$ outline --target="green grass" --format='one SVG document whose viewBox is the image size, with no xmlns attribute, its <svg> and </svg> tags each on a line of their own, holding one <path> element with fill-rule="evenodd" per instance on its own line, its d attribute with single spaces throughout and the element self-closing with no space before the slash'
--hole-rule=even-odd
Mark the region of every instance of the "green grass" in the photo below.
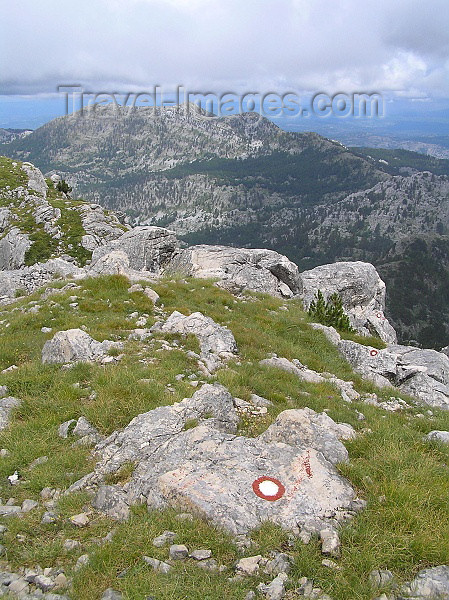
<svg viewBox="0 0 449 600">
<path fill-rule="evenodd" d="M 361 403 L 345 404 L 332 384 L 306 384 L 287 372 L 258 365 L 271 351 L 290 359 L 297 358 L 313 370 L 330 372 L 353 382 L 360 393 L 377 392 L 381 399 L 402 395 L 393 389 L 379 390 L 355 374 L 321 332 L 312 329 L 300 303 L 251 294 L 238 299 L 208 282 L 181 278 L 162 281 L 154 286 L 168 315 L 175 309 L 187 314 L 198 310 L 233 330 L 240 355 L 208 381 L 217 381 L 228 387 L 232 394 L 247 400 L 253 392 L 274 402 L 265 416 L 241 419 L 240 432 L 245 435 L 259 435 L 284 409 L 308 406 L 316 411 L 328 410 L 331 418 L 352 424 L 361 434 L 347 445 L 351 461 L 339 468 L 367 502 L 368 507 L 342 529 L 343 548 L 339 572 L 323 567 L 318 541 L 290 545 L 287 534 L 269 523 L 252 533 L 253 545 L 244 552 L 246 556 L 278 550 L 290 552 L 295 559 L 290 586 L 306 575 L 335 600 L 370 600 L 376 595 L 367 581 L 373 568 L 390 568 L 401 582 L 410 579 L 420 568 L 449 562 L 449 449 L 441 444 L 423 442 L 423 436 L 432 429 L 449 430 L 449 414 L 434 411 L 434 415 L 415 416 L 426 410 L 415 408 L 394 415 Z M 159 334 L 143 342 L 127 341 L 129 331 L 135 327 L 131 313 L 149 314 L 148 327 L 160 318 L 144 293 L 128 293 L 129 282 L 119 275 L 81 281 L 78 289 L 61 290 L 42 301 L 39 293 L 20 299 L 0 312 L 9 325 L 0 329 L 0 370 L 16 363 L 20 369 L 0 376 L 0 383 L 8 386 L 11 394 L 23 399 L 9 427 L 0 434 L 0 445 L 11 453 L 0 461 L 0 495 L 4 501 L 13 495 L 18 503 L 27 498 L 38 499 L 42 487 L 64 488 L 92 470 L 94 464 L 88 448 L 71 448 L 71 440 L 60 439 L 56 431 L 61 422 L 83 415 L 105 435 L 127 425 L 134 416 L 159 406 L 171 404 L 195 393 L 187 377 L 193 373 L 200 382 L 206 380 L 185 350 L 199 350 L 195 338 Z M 108 586 L 122 591 L 127 600 L 140 600 L 150 594 L 159 600 L 213 600 L 221 598 L 240 600 L 267 575 L 238 582 L 229 581 L 235 561 L 242 555 L 227 534 L 200 520 L 178 520 L 173 510 L 148 512 L 144 506 L 134 507 L 130 521 L 119 525 L 93 512 L 89 527 L 75 530 L 67 518 L 89 508 L 87 494 L 74 494 L 59 501 L 57 523 L 43 526 L 40 521 L 45 508 L 41 505 L 23 518 L 4 520 L 9 529 L 3 540 L 11 567 L 62 566 L 74 579 L 74 599 L 97 600 Z M 41 348 L 54 331 L 82 326 L 96 339 L 125 340 L 125 356 L 119 363 L 106 366 L 79 364 L 70 369 L 40 363 Z M 176 543 L 185 543 L 190 549 L 210 547 L 216 560 L 228 569 L 222 573 L 204 571 L 190 560 L 178 563 L 168 575 L 157 574 L 141 560 L 144 554 L 167 561 L 168 548 L 155 549 L 150 541 L 166 529 L 178 532 Z M 107 480 L 109 484 L 126 483 L 136 465 L 129 462 Z M 73 574 L 76 559 L 87 551 L 91 557 L 90 565 Z M 70 553 L 61 546 L 66 538 L 78 539 L 83 547 Z M 5 478 L 17 469 L 22 477 L 20 484 L 11 489 Z M 95 543 L 113 528 L 117 531 L 111 543 L 100 545 Z M 173 350 L 160 350 L 163 339 L 180 344 Z M 30 462 L 44 454 L 48 461 L 29 470 Z M 23 312 L 36 302 L 40 308 L 38 313 Z M 78 309 L 70 308 L 70 296 L 77 296 Z M 42 326 L 53 327 L 50 334 L 41 333 Z M 357 420 L 357 410 L 365 414 L 365 421 Z M 18 534 L 26 536 L 23 544 L 17 539 Z M 186 378 L 175 379 L 182 372 Z"/>
</svg>

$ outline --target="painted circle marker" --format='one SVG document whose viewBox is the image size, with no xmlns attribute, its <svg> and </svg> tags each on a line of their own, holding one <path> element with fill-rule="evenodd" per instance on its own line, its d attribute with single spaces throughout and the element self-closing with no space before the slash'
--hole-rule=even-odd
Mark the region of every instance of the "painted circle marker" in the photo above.
<svg viewBox="0 0 449 600">
<path fill-rule="evenodd" d="M 381 319 L 383 318 L 383 314 L 381 313 L 377 313 L 377 318 Z"/>
<path fill-rule="evenodd" d="M 275 501 L 279 499 L 283 496 L 285 492 L 285 488 L 283 484 L 278 480 L 271 477 L 263 476 L 254 481 L 252 485 L 253 490 L 256 495 L 261 498 L 268 501 Z"/>
<path fill-rule="evenodd" d="M 377 356 L 378 352 L 378 351 L 373 349 L 373 350 L 370 351 L 370 355 L 373 357 Z"/>
</svg>

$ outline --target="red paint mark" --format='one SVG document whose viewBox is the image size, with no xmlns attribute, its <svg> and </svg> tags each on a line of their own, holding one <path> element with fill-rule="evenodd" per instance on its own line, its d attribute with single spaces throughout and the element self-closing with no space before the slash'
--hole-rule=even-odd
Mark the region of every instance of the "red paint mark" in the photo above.
<svg viewBox="0 0 449 600">
<path fill-rule="evenodd" d="M 271 477 L 263 476 L 254 481 L 252 485 L 253 490 L 256 495 L 261 498 L 268 501 L 275 501 L 279 499 L 283 496 L 285 492 L 285 488 L 283 484 L 278 480 Z M 274 495 L 269 496 L 264 494 L 260 489 L 260 484 L 264 482 L 271 482 L 275 484 L 278 488 L 278 492 Z"/>
<path fill-rule="evenodd" d="M 310 452 L 308 449 L 305 457 L 303 457 L 300 463 L 299 470 L 304 472 L 305 475 L 298 477 L 295 483 L 288 493 L 287 497 L 290 500 L 299 489 L 306 475 L 308 479 L 309 478 L 313 478 L 313 473 L 311 467 L 310 456 Z"/>
<path fill-rule="evenodd" d="M 378 351 L 374 349 L 370 351 L 370 355 L 373 357 L 374 357 L 378 355 Z"/>
</svg>

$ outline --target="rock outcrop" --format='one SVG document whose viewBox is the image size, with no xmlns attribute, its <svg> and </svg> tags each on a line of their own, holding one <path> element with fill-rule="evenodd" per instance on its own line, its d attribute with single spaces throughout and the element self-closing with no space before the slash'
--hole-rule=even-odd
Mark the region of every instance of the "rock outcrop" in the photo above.
<svg viewBox="0 0 449 600">
<path fill-rule="evenodd" d="M 444 565 L 430 568 L 420 571 L 413 581 L 401 587 L 399 600 L 444 600 L 449 598 L 449 566 Z"/>
<path fill-rule="evenodd" d="M 396 333 L 385 317 L 385 297 L 386 293 L 385 284 L 371 263 L 358 262 L 341 262 L 320 266 L 308 271 L 302 272 L 300 276 L 302 281 L 304 306 L 307 310 L 317 291 L 321 290 L 326 299 L 334 293 L 338 293 L 342 299 L 343 307 L 350 317 L 351 323 L 358 332 L 364 335 L 373 334 L 378 336 L 387 343 L 396 343 Z"/>
<path fill-rule="evenodd" d="M 18 227 L 12 227 L 4 237 L 0 241 L 0 271 L 19 269 L 25 265 L 25 257 L 26 253 L 30 248 L 32 244 L 28 235 L 24 233 L 22 233 Z"/>
<path fill-rule="evenodd" d="M 119 250 L 124 253 L 128 257 L 130 268 L 139 271 L 147 271 L 153 274 L 160 274 L 169 263 L 175 251 L 178 247 L 178 240 L 173 232 L 163 228 L 150 226 L 138 227 L 126 232 L 118 238 L 101 246 L 94 250 L 92 260 L 94 262 L 105 255 L 113 251 Z"/>
<path fill-rule="evenodd" d="M 245 290 L 267 293 L 274 296 L 290 298 L 301 293 L 302 289 L 297 266 L 286 257 L 272 250 L 236 248 L 221 246 L 200 245 L 187 248 L 175 256 L 169 265 L 169 270 L 179 271 L 198 278 L 204 278 L 217 279 L 220 286 L 233 293 L 239 293 Z"/>
<path fill-rule="evenodd" d="M 297 534 L 303 529 L 317 531 L 326 526 L 335 527 L 340 520 L 349 517 L 362 505 L 356 498 L 354 490 L 317 448 L 324 449 L 335 462 L 345 457 L 338 438 L 339 425 L 311 411 L 298 416 L 295 436 L 288 429 L 291 414 L 285 420 L 287 430 L 282 432 L 282 413 L 270 432 L 257 438 L 235 436 L 238 420 L 232 397 L 223 386 L 206 384 L 190 398 L 172 406 L 158 408 L 137 417 L 122 431 L 115 432 L 95 448 L 99 459 L 95 471 L 72 486 L 71 490 L 101 486 L 105 475 L 116 471 L 126 462 L 135 462 L 136 466 L 130 481 L 123 486 L 127 505 L 144 501 L 152 508 L 171 506 L 195 512 L 235 534 L 245 534 L 265 521 L 270 520 Z M 326 440 L 320 439 L 326 428 Z M 288 442 L 279 441 L 284 435 Z M 313 420 L 314 428 L 307 427 Z M 194 427 L 187 427 L 193 421 Z"/>
<path fill-rule="evenodd" d="M 59 363 L 64 364 L 78 362 L 83 362 L 104 361 L 108 356 L 108 352 L 112 349 L 122 350 L 123 346 L 122 342 L 116 342 L 105 340 L 102 342 L 98 342 L 81 329 L 71 329 L 69 330 L 57 332 L 53 338 L 45 343 L 42 352 L 42 363 Z"/>
<path fill-rule="evenodd" d="M 165 323 L 158 323 L 153 326 L 152 331 L 160 331 L 166 333 L 178 333 L 184 335 L 192 335 L 196 336 L 199 342 L 201 352 L 200 356 L 207 370 L 211 373 L 218 369 L 225 360 L 235 357 L 238 350 L 233 334 L 229 329 L 216 323 L 209 317 L 204 316 L 202 313 L 197 312 L 187 316 L 183 315 L 175 310 L 170 316 Z"/>
</svg>

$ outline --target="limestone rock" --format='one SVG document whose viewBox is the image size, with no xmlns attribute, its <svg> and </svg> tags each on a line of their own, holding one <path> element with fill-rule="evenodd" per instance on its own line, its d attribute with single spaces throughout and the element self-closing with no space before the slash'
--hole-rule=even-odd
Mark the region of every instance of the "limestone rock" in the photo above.
<svg viewBox="0 0 449 600">
<path fill-rule="evenodd" d="M 316 267 L 311 270 L 302 272 L 300 276 L 303 287 L 303 299 L 305 308 L 308 309 L 317 291 L 321 290 L 326 300 L 334 293 L 338 293 L 342 299 L 343 306 L 350 318 L 352 325 L 362 334 L 373 334 L 378 336 L 387 343 L 396 343 L 396 333 L 384 315 L 385 305 L 385 285 L 372 264 L 357 261 L 355 262 L 340 262 Z"/>
<path fill-rule="evenodd" d="M 130 510 L 126 500 L 126 495 L 119 486 L 105 485 L 104 486 L 100 486 L 94 499 L 92 502 L 92 506 L 99 511 L 104 513 L 109 517 L 118 521 L 126 521 L 129 517 Z"/>
<path fill-rule="evenodd" d="M 449 566 L 445 565 L 421 570 L 412 582 L 403 586 L 400 591 L 403 596 L 408 599 L 419 600 L 435 600 L 439 599 L 443 600 L 449 598 Z"/>
<path fill-rule="evenodd" d="M 104 244 L 122 236 L 124 232 L 124 227 L 119 221 L 115 214 L 110 212 L 106 212 L 99 204 L 86 203 L 74 208 L 80 215 L 83 227 L 86 232 L 81 241 L 81 245 L 88 250 L 92 251 Z"/>
<path fill-rule="evenodd" d="M 169 555 L 171 560 L 183 560 L 187 558 L 189 554 L 188 548 L 185 545 L 181 544 L 173 544 L 175 545 L 171 545 L 169 551 Z"/>
<path fill-rule="evenodd" d="M 92 263 L 110 252 L 119 250 L 127 256 L 130 268 L 139 271 L 147 271 L 154 274 L 160 274 L 169 262 L 178 246 L 178 242 L 174 232 L 163 228 L 151 226 L 137 227 L 126 232 L 118 238 L 94 250 L 92 258 Z"/>
<path fill-rule="evenodd" d="M 259 363 L 263 366 L 278 368 L 296 375 L 301 380 L 310 383 L 330 383 L 336 386 L 339 390 L 343 400 L 349 403 L 360 398 L 359 393 L 355 390 L 351 381 L 345 381 L 329 374 L 320 374 L 304 366 L 297 360 L 289 361 L 288 359 L 275 356 L 268 359 L 264 359 Z"/>
<path fill-rule="evenodd" d="M 123 600 L 123 595 L 119 592 L 111 588 L 108 588 L 103 594 L 101 598 L 101 600 Z"/>
<path fill-rule="evenodd" d="M 428 435 L 427 433 L 426 439 L 432 441 L 438 441 L 447 444 L 449 444 L 449 431 L 431 431 Z"/>
<path fill-rule="evenodd" d="M 44 177 L 41 171 L 36 167 L 32 164 L 28 162 L 23 162 L 21 169 L 26 173 L 28 179 L 28 183 L 27 188 L 34 191 L 46 198 L 47 190 L 47 185 Z"/>
<path fill-rule="evenodd" d="M 395 354 L 388 349 L 377 349 L 370 346 L 366 346 L 349 340 L 341 340 L 338 345 L 339 351 L 355 370 L 365 378 L 372 381 L 380 387 L 385 387 L 394 385 L 397 377 L 397 358 Z"/>
<path fill-rule="evenodd" d="M 54 281 L 55 278 L 69 278 L 79 279 L 86 276 L 86 272 L 75 265 L 59 258 L 55 258 L 43 263 L 38 263 L 29 267 L 7 271 L 0 271 L 0 299 L 4 302 L 10 301 L 15 298 L 16 290 L 23 290 L 27 294 L 31 293 L 43 286 Z"/>
<path fill-rule="evenodd" d="M 177 311 L 174 311 L 164 324 L 151 328 L 167 333 L 178 333 L 186 335 L 195 335 L 200 343 L 201 353 L 201 357 L 204 362 L 207 369 L 211 373 L 221 366 L 222 361 L 234 357 L 237 352 L 237 345 L 231 331 L 225 327 L 217 324 L 210 318 L 205 316 L 199 312 L 195 312 L 188 316 L 183 315 Z"/>
<path fill-rule="evenodd" d="M 265 293 L 279 297 L 291 297 L 301 293 L 302 288 L 297 266 L 284 256 L 272 250 L 256 249 L 247 249 L 218 246 L 199 245 L 185 249 L 174 257 L 169 268 L 174 271 L 180 271 L 192 276 L 205 279 L 218 279 L 219 285 L 233 293 L 239 293 L 245 290 Z"/>
<path fill-rule="evenodd" d="M 237 573 L 247 576 L 253 576 L 259 573 L 261 563 L 264 564 L 267 562 L 266 559 L 263 559 L 262 555 L 254 555 L 256 556 L 247 557 L 240 559 L 236 564 L 235 568 Z"/>
<path fill-rule="evenodd" d="M 94 339 L 81 329 L 73 329 L 69 330 L 57 332 L 53 338 L 45 343 L 42 352 L 42 363 L 71 363 L 83 361 L 87 362 L 100 361 L 106 357 L 109 350 L 113 348 L 122 349 L 123 346 L 121 342 L 114 342 L 107 340 L 99 342 Z"/>
<path fill-rule="evenodd" d="M 172 567 L 168 564 L 164 562 L 154 558 L 146 556 L 143 556 L 143 561 L 150 566 L 156 571 L 158 571 L 165 574 L 169 572 L 170 571 Z"/>
<path fill-rule="evenodd" d="M 261 583 L 257 588 L 259 592 L 263 594 L 267 600 L 281 600 L 284 598 L 286 590 L 285 589 L 285 584 L 288 580 L 288 576 L 284 573 L 280 573 L 270 584 L 265 584 Z"/>
<path fill-rule="evenodd" d="M 355 437 L 355 432 L 350 426 L 346 424 L 347 431 L 343 430 L 325 413 L 317 413 L 309 408 L 286 410 L 279 414 L 275 421 L 265 432 L 261 434 L 260 439 L 269 443 L 280 442 L 301 448 L 312 447 L 321 452 L 328 461 L 334 464 L 348 462 L 348 452 L 338 438 L 346 439 Z"/>
<path fill-rule="evenodd" d="M 0 271 L 19 269 L 25 265 L 25 255 L 32 245 L 31 241 L 26 233 L 22 233 L 18 227 L 12 227 L 9 231 L 0 241 Z"/>
<path fill-rule="evenodd" d="M 153 539 L 153 543 L 152 541 L 153 546 L 158 547 L 163 547 L 173 542 L 176 536 L 176 533 L 171 531 L 166 530 L 160 535 Z"/>
<path fill-rule="evenodd" d="M 20 405 L 21 401 L 14 397 L 8 396 L 0 399 L 0 431 L 6 428 L 10 422 L 11 414 L 14 408 L 16 408 Z"/>
</svg>

